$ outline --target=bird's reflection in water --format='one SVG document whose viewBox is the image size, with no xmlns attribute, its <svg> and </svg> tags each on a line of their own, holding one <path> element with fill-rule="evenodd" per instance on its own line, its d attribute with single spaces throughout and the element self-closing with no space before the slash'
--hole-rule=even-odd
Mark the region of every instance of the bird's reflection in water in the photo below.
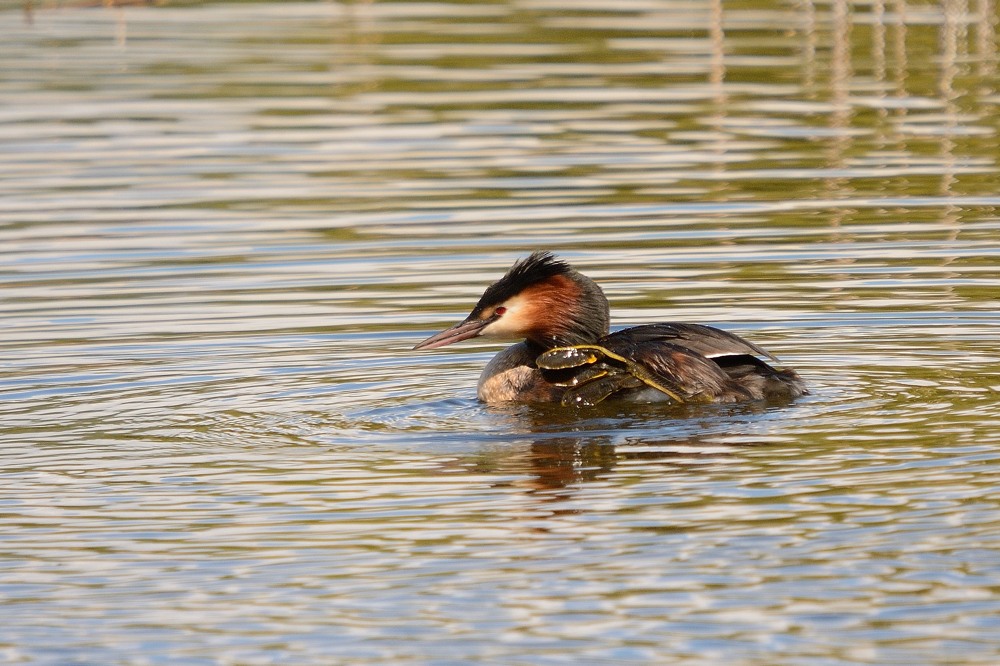
<svg viewBox="0 0 1000 666">
<path fill-rule="evenodd" d="M 622 465 L 657 466 L 663 474 L 690 473 L 738 457 L 744 448 L 769 444 L 767 437 L 751 433 L 753 421 L 770 411 L 767 404 L 684 407 L 664 405 L 617 406 L 608 404 L 585 412 L 549 406 L 525 406 L 491 409 L 492 416 L 504 422 L 518 442 L 478 451 L 473 461 L 465 459 L 477 472 L 512 477 L 517 480 L 506 479 L 498 485 L 515 485 L 545 501 L 557 501 L 572 497 L 580 484 L 592 483 L 619 471 Z"/>
</svg>

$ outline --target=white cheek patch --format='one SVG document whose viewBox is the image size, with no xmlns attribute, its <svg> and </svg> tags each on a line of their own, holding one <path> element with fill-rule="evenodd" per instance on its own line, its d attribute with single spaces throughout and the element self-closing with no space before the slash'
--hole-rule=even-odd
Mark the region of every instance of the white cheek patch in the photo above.
<svg viewBox="0 0 1000 666">
<path fill-rule="evenodd" d="M 483 328 L 479 335 L 489 337 L 522 337 L 530 325 L 526 315 L 527 305 L 521 297 L 514 296 L 500 305 L 506 310 L 500 318 Z"/>
</svg>

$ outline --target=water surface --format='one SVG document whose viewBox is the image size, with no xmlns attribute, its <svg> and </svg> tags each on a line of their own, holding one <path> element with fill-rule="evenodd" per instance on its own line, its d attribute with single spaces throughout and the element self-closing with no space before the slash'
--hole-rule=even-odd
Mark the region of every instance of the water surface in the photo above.
<svg viewBox="0 0 1000 666">
<path fill-rule="evenodd" d="M 0 655 L 14 664 L 488 663 L 995 664 L 1000 658 L 1000 450 L 997 437 L 1000 311 L 996 8 L 992 0 L 798 3 L 520 0 L 515 2 L 181 3 L 119 8 L 68 2 L 3 4 L 0 14 L 0 451 L 0 601 L 6 610 Z M 616 327 L 671 319 L 720 325 L 767 347 L 806 377 L 813 394 L 792 405 L 678 409 L 610 405 L 591 410 L 483 406 L 475 400 L 475 379 L 498 346 L 470 343 L 430 353 L 409 352 L 415 342 L 465 316 L 485 286 L 531 249 L 553 249 L 605 286 Z"/>
</svg>

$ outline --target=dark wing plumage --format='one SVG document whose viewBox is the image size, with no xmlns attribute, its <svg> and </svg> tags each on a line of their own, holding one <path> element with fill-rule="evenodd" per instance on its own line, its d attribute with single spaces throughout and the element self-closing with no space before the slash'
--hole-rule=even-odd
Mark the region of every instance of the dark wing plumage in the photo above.
<svg viewBox="0 0 1000 666">
<path fill-rule="evenodd" d="M 642 325 L 615 332 L 605 337 L 601 343 L 610 348 L 620 345 L 633 345 L 637 348 L 664 343 L 687 349 L 707 358 L 713 359 L 725 356 L 752 356 L 764 358 L 777 362 L 773 355 L 754 344 L 734 334 L 709 326 L 694 324 L 669 322 Z"/>
<path fill-rule="evenodd" d="M 657 323 L 622 330 L 604 337 L 599 343 L 612 351 L 643 365 L 656 375 L 673 382 L 691 396 L 710 396 L 713 402 L 728 402 L 765 398 L 794 398 L 809 392 L 794 370 L 777 370 L 768 364 L 768 360 L 778 362 L 774 356 L 754 344 L 735 335 L 709 326 L 681 323 Z"/>
<path fill-rule="evenodd" d="M 727 372 L 715 362 L 689 346 L 682 344 L 684 340 L 654 334 L 647 330 L 636 336 L 611 334 L 601 342 L 609 350 L 638 364 L 647 369 L 665 385 L 670 387 L 686 401 L 710 401 L 734 389 Z"/>
<path fill-rule="evenodd" d="M 539 356 L 536 362 L 552 383 L 567 388 L 562 400 L 563 404 L 596 404 L 611 396 L 625 397 L 643 392 L 643 400 L 647 400 L 650 387 L 678 403 L 718 402 L 727 403 L 764 399 L 790 399 L 809 393 L 795 371 L 774 369 L 763 359 L 775 359 L 772 355 L 740 337 L 708 326 L 676 323 L 662 323 L 629 328 L 603 337 L 596 343 L 552 349 Z"/>
</svg>

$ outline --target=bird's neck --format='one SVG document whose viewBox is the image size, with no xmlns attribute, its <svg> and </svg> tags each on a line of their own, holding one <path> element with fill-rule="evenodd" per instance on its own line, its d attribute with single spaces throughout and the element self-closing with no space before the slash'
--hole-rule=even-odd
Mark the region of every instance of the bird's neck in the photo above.
<svg viewBox="0 0 1000 666">
<path fill-rule="evenodd" d="M 609 308 L 607 300 L 598 286 L 587 278 L 577 273 L 575 283 L 576 288 L 569 298 L 553 298 L 536 319 L 539 323 L 529 331 L 526 340 L 531 345 L 545 349 L 550 349 L 556 347 L 595 343 L 609 332 Z"/>
</svg>

